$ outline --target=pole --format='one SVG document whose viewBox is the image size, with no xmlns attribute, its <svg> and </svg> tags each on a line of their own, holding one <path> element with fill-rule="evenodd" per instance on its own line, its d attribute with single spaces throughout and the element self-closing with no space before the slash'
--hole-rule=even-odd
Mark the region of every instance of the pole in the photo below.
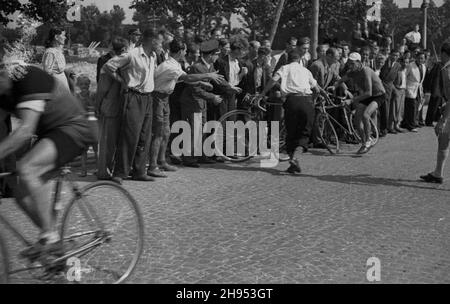
<svg viewBox="0 0 450 304">
<path fill-rule="evenodd" d="M 423 49 L 426 49 L 427 47 L 427 22 L 428 8 L 429 4 L 427 0 L 423 0 L 422 9 L 423 7 L 423 15 L 424 13 L 423 20 Z"/>
<path fill-rule="evenodd" d="M 313 0 L 313 9 L 312 20 L 311 25 L 312 23 L 311 34 L 311 39 L 312 43 L 311 46 L 312 58 L 315 59 L 317 58 L 317 51 L 319 36 L 319 21 L 320 1 L 318 0 Z"/>
<path fill-rule="evenodd" d="M 271 44 L 273 43 L 277 30 L 278 26 L 281 16 L 284 7 L 285 1 L 286 0 L 279 0 L 277 9 L 274 21 L 269 38 Z"/>
</svg>

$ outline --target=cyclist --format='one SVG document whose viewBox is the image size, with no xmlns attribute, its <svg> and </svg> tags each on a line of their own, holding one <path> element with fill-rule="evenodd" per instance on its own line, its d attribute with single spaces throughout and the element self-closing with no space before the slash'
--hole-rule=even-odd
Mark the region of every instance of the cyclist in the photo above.
<svg viewBox="0 0 450 304">
<path fill-rule="evenodd" d="M 28 258 L 37 257 L 42 253 L 55 254 L 60 254 L 64 253 L 56 227 L 56 220 L 52 209 L 50 183 L 43 175 L 66 164 L 82 153 L 88 145 L 96 142 L 96 133 L 88 123 L 85 113 L 80 103 L 68 92 L 55 92 L 55 79 L 39 68 L 21 63 L 20 65 L 9 63 L 4 60 L 5 54 L 6 40 L 0 37 L 0 109 L 18 117 L 20 122 L 17 128 L 6 138 L 0 142 L 0 160 L 16 152 L 30 142 L 34 135 L 39 139 L 33 146 L 17 163 L 18 184 L 14 185 L 16 199 L 18 204 L 39 228 L 41 232 L 37 243 L 23 251 L 21 255 Z"/>
<path fill-rule="evenodd" d="M 361 60 L 361 55 L 358 53 L 350 53 L 348 63 L 348 71 L 334 86 L 335 89 L 344 82 L 350 80 L 354 83 L 359 95 L 353 98 L 353 101 L 356 105 L 356 126 L 363 141 L 363 144 L 357 153 L 360 154 L 364 154 L 368 153 L 373 145 L 371 138 L 371 133 L 372 133 L 370 120 L 372 116 L 385 101 L 385 90 L 381 80 L 370 67 L 364 66 Z"/>
</svg>

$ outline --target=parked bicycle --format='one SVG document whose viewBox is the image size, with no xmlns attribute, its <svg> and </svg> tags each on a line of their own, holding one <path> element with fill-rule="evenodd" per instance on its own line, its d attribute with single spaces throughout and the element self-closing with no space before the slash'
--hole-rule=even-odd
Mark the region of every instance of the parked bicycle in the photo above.
<svg viewBox="0 0 450 304">
<path fill-rule="evenodd" d="M 0 282 L 5 283 L 20 273 L 29 272 L 35 279 L 47 282 L 58 281 L 81 283 L 122 283 L 131 275 L 139 261 L 143 249 L 144 237 L 144 225 L 140 209 L 136 201 L 129 192 L 117 184 L 109 182 L 97 182 L 80 189 L 76 183 L 70 180 L 70 168 L 62 168 L 56 180 L 52 206 L 56 217 L 64 209 L 60 226 L 60 235 L 63 248 L 72 248 L 62 256 L 55 256 L 43 253 L 39 257 L 32 260 L 24 259 L 25 268 L 12 269 L 10 256 L 7 250 L 5 238 L 0 235 Z M 0 222 L 28 249 L 32 244 L 27 238 L 4 217 L 0 213 Z M 61 197 L 64 192 L 63 187 L 65 183 L 69 185 L 73 197 L 64 208 Z M 2 173 L 0 179 L 16 179 L 15 173 Z"/>
<path fill-rule="evenodd" d="M 257 134 L 253 134 L 259 144 L 260 139 L 264 139 L 267 138 L 267 148 L 272 146 L 270 141 L 271 137 L 269 134 L 271 131 L 269 128 L 270 122 L 268 122 L 268 128 L 261 130 L 258 127 L 260 122 L 266 122 L 265 116 L 267 111 L 266 106 L 270 105 L 282 107 L 282 104 L 268 102 L 267 99 L 262 99 L 257 95 L 252 95 L 248 94 L 243 98 L 242 105 L 242 109 L 233 110 L 223 115 L 219 120 L 225 133 L 226 127 L 226 123 L 230 121 L 240 121 L 246 124 L 253 121 L 257 127 Z M 224 133 L 223 139 L 228 140 L 233 140 L 235 145 L 236 150 L 240 146 L 245 148 L 241 151 L 236 151 L 237 153 L 232 156 L 228 156 L 217 149 L 218 154 L 227 160 L 234 163 L 245 162 L 258 155 L 260 151 L 257 145 L 253 147 L 250 146 L 250 138 L 251 135 L 248 130 L 244 133 L 237 133 L 232 136 Z M 286 149 L 286 130 L 283 119 L 279 122 L 278 151 L 282 154 L 279 154 L 279 161 L 287 161 L 290 159 L 285 155 Z M 265 134 L 261 134 L 262 130 Z"/>
<path fill-rule="evenodd" d="M 362 140 L 355 128 L 354 124 L 355 118 L 355 111 L 352 110 L 350 106 L 350 100 L 345 97 L 341 97 L 330 94 L 325 97 L 319 95 L 316 107 L 319 111 L 318 117 L 315 117 L 319 127 L 321 139 L 326 146 L 328 151 L 332 154 L 339 154 L 341 146 L 340 140 L 350 144 L 362 144 Z M 372 118 L 370 121 L 371 125 L 372 133 L 371 141 L 373 146 L 377 145 L 379 138 L 379 132 L 375 122 Z M 343 115 L 340 121 L 330 113 L 334 111 L 335 116 Z"/>
</svg>

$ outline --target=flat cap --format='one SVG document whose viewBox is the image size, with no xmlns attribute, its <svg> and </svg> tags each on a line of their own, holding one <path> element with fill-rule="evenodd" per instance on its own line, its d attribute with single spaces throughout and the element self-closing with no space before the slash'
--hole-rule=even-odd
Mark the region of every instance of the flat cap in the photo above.
<svg viewBox="0 0 450 304">
<path fill-rule="evenodd" d="M 298 44 L 299 45 L 309 44 L 311 41 L 309 37 L 303 37 L 299 39 Z"/>
<path fill-rule="evenodd" d="M 128 32 L 129 35 L 142 35 L 142 34 L 139 28 L 132 28 L 134 29 L 130 29 Z"/>
<path fill-rule="evenodd" d="M 219 44 L 218 40 L 213 39 L 213 40 L 206 41 L 201 43 L 200 47 L 200 51 L 203 53 L 218 53 L 219 51 Z"/>
</svg>

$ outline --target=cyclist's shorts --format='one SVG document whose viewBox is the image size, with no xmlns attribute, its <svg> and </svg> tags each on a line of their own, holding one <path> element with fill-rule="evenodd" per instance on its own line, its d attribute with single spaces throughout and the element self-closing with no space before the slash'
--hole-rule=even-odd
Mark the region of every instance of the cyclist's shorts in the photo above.
<svg viewBox="0 0 450 304">
<path fill-rule="evenodd" d="M 366 106 L 369 106 L 372 102 L 376 102 L 378 105 L 378 107 L 381 107 L 386 101 L 386 95 L 384 94 L 382 95 L 374 97 L 375 96 L 373 96 L 364 100 L 360 101 L 360 104 L 362 104 Z"/>
<path fill-rule="evenodd" d="M 84 152 L 86 151 L 87 147 L 84 146 L 82 147 L 73 140 L 68 134 L 64 132 L 59 129 L 55 129 L 51 131 L 40 137 L 41 139 L 46 138 L 51 140 L 55 144 L 57 151 L 56 168 L 60 168 L 73 160 Z"/>
</svg>

